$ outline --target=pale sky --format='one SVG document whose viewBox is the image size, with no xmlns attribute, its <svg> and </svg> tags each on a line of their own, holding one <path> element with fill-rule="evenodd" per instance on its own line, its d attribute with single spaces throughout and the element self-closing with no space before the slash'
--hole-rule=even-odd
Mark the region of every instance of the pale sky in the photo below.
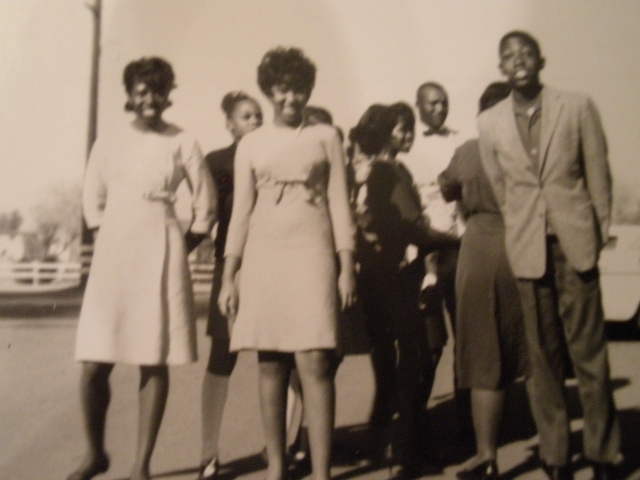
<svg viewBox="0 0 640 480">
<path fill-rule="evenodd" d="M 453 0 L 104 0 L 98 134 L 115 123 L 129 121 L 123 110 L 125 99 L 121 77 L 123 68 L 131 59 L 160 54 L 173 64 L 178 86 L 171 95 L 174 105 L 166 112 L 166 118 L 196 133 L 205 152 L 231 143 L 218 104 L 228 90 L 243 89 L 258 98 L 269 120 L 268 102 L 256 86 L 256 68 L 264 52 L 277 45 L 298 46 L 318 65 L 317 83 L 310 103 L 327 107 L 336 121 L 346 132 L 371 103 L 404 100 L 413 104 L 416 86 L 428 80 L 440 81 L 449 91 L 451 108 L 448 124 L 474 137 L 477 99 L 487 83 L 501 78 L 497 66 L 497 46 L 500 36 L 512 29 L 525 29 L 538 37 L 547 63 L 541 79 L 554 87 L 587 93 L 593 98 L 601 113 L 610 148 L 610 159 L 616 184 L 636 185 L 640 180 L 636 157 L 640 149 L 640 1 L 568 0 Z M 0 212 L 19 207 L 26 211 L 45 185 L 66 179 L 80 181 L 85 161 L 92 17 L 83 0 L 0 0 Z"/>
</svg>

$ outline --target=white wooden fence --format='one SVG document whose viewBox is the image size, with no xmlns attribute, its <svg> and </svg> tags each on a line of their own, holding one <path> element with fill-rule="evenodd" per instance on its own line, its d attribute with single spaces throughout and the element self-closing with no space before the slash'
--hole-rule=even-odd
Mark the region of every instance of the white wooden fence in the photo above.
<svg viewBox="0 0 640 480">
<path fill-rule="evenodd" d="M 90 269 L 92 246 L 82 246 L 80 262 L 0 262 L 0 293 L 39 293 L 52 292 L 74 288 L 79 286 L 83 275 L 87 275 Z M 194 291 L 198 294 L 210 293 L 213 270 L 213 263 L 190 263 L 189 265 Z"/>
</svg>

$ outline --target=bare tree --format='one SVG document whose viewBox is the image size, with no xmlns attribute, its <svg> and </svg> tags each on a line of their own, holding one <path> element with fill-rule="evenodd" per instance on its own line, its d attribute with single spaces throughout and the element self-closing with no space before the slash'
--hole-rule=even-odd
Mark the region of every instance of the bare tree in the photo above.
<svg viewBox="0 0 640 480">
<path fill-rule="evenodd" d="M 51 245 L 55 242 L 60 243 L 60 250 L 64 250 L 81 235 L 81 218 L 82 214 L 81 207 L 82 190 L 80 185 L 76 183 L 61 183 L 52 186 L 46 190 L 39 200 L 31 209 L 31 215 L 36 224 L 36 229 L 45 257 L 50 256 Z"/>
<path fill-rule="evenodd" d="M 22 216 L 18 210 L 14 210 L 9 213 L 6 212 L 0 213 L 0 234 L 5 234 L 11 237 L 15 236 L 19 230 L 22 224 L 23 220 Z"/>
</svg>

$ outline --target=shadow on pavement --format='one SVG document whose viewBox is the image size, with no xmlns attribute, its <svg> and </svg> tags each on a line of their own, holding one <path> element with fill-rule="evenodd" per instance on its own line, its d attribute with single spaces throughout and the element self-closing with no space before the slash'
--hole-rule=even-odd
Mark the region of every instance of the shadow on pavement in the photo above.
<svg viewBox="0 0 640 480">
<path fill-rule="evenodd" d="M 607 322 L 605 325 L 605 330 L 608 341 L 635 341 L 640 340 L 640 328 L 635 319 L 624 322 Z"/>
<path fill-rule="evenodd" d="M 626 409 L 618 411 L 622 434 L 622 453 L 625 460 L 619 467 L 620 478 L 637 478 L 628 476 L 640 467 L 640 409 Z M 500 479 L 512 479 L 539 469 L 540 465 L 538 454 L 538 445 L 530 449 L 531 454 L 526 461 L 507 471 L 501 473 Z M 566 388 L 569 417 L 570 420 L 582 418 L 582 408 L 577 385 L 571 385 Z M 570 433 L 570 451 L 572 455 L 578 454 L 578 460 L 573 463 L 574 470 L 579 470 L 589 465 L 578 452 L 582 452 L 582 430 Z M 617 378 L 612 380 L 613 391 L 629 385 L 630 381 L 626 378 Z M 527 404 L 529 428 L 533 429 L 532 434 L 536 435 L 535 426 Z M 512 420 L 502 424 L 517 425 L 523 421 L 522 417 L 514 416 Z M 501 445 L 517 440 L 517 437 L 506 441 L 501 437 Z M 526 390 L 524 390 L 524 399 L 526 402 Z M 503 433 L 510 435 L 511 431 L 504 432 L 503 428 Z M 509 404 L 507 400 L 507 410 Z"/>
</svg>

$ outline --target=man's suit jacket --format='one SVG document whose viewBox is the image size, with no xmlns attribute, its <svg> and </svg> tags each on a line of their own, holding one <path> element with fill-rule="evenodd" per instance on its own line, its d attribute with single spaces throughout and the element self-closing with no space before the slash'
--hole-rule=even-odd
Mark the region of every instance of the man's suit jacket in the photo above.
<svg viewBox="0 0 640 480">
<path fill-rule="evenodd" d="M 538 168 L 526 152 L 517 127 L 511 96 L 480 115 L 478 120 L 482 161 L 500 205 L 505 221 L 507 254 L 516 277 L 533 279 L 542 277 L 546 268 L 546 248 L 547 224 L 557 237 L 570 265 L 577 271 L 586 271 L 596 266 L 602 245 L 608 240 L 611 210 L 611 176 L 608 162 L 606 141 L 597 110 L 589 98 L 578 94 L 562 92 L 545 87 L 541 91 L 541 125 Z"/>
</svg>

